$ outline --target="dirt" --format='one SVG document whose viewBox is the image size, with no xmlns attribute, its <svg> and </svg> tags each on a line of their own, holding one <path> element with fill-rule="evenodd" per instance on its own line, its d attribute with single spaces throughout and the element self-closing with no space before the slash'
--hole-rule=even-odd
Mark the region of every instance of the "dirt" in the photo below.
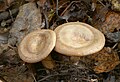
<svg viewBox="0 0 120 82">
<path fill-rule="evenodd" d="M 74 1 L 68 0 L 15 0 L 0 0 L 0 82 L 55 82 L 120 82 L 120 48 L 120 10 L 119 12 L 120 5 L 118 0 L 72 0 Z M 66 22 L 74 22 L 77 21 L 84 22 L 91 25 L 102 32 L 105 36 L 106 41 L 105 46 L 102 50 L 94 54 L 88 55 L 90 56 L 81 57 L 77 58 L 78 63 L 74 63 L 76 60 L 75 61 L 71 61 L 71 57 L 65 56 L 61 54 L 56 52 L 53 50 L 51 53 L 51 55 L 56 64 L 54 68 L 52 69 L 48 69 L 43 66 L 41 62 L 35 63 L 29 64 L 31 63 L 27 63 L 20 59 L 18 52 L 18 46 L 21 41 L 26 35 L 32 31 L 39 29 L 50 29 L 54 30 L 57 26 L 62 24 Z M 117 7 L 116 5 L 117 2 Z"/>
</svg>

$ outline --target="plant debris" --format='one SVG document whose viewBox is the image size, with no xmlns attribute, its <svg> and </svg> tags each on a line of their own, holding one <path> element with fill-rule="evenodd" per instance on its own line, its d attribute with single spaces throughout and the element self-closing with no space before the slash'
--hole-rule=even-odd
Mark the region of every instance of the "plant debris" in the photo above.
<svg viewBox="0 0 120 82">
<path fill-rule="evenodd" d="M 120 82 L 120 28 L 120 1 L 118 0 L 63 0 L 0 0 L 0 81 L 5 82 Z M 76 57 L 75 60 L 71 61 L 73 59 L 56 52 L 53 50 L 50 54 L 55 63 L 55 67 L 53 69 L 49 69 L 45 68 L 42 64 L 42 62 L 34 63 L 33 64 L 27 63 L 20 59 L 19 55 L 18 54 L 18 46 L 22 39 L 29 33 L 35 30 L 42 29 L 50 29 L 54 30 L 57 26 L 63 24 L 67 22 L 83 22 L 91 25 L 102 32 L 105 36 L 105 40 L 106 40 L 104 48 L 100 51 L 96 53 L 83 57 Z M 78 61 L 77 64 L 74 62 Z"/>
<path fill-rule="evenodd" d="M 108 33 L 106 34 L 106 38 L 107 38 L 109 42 L 113 43 L 117 43 L 120 42 L 120 32 L 119 31 L 112 33 Z"/>
<path fill-rule="evenodd" d="M 96 21 L 94 25 L 94 26 L 103 32 L 104 34 L 113 32 L 118 31 L 120 30 L 120 13 L 117 13 L 113 11 L 108 11 L 108 12 L 104 10 L 105 11 L 103 15 L 101 15 L 101 13 L 95 15 L 94 20 L 95 21 Z M 101 11 L 101 10 L 100 9 L 100 11 Z M 105 14 L 105 12 L 106 12 L 106 13 Z M 97 18 L 98 17 L 100 18 Z"/>
<path fill-rule="evenodd" d="M 20 9 L 15 21 L 14 22 L 14 23 L 11 29 L 10 28 L 10 33 L 8 43 L 14 46 L 14 45 L 19 44 L 21 40 L 22 40 L 25 35 L 32 31 L 41 27 L 41 16 L 39 8 L 38 10 L 37 8 L 35 4 L 36 3 L 28 3 L 20 7 Z"/>
</svg>

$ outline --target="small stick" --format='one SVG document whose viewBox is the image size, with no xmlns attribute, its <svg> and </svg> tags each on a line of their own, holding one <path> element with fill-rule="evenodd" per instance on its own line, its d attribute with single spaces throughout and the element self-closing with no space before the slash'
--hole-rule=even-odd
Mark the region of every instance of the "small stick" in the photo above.
<svg viewBox="0 0 120 82">
<path fill-rule="evenodd" d="M 10 16 L 12 20 L 12 23 L 14 21 L 11 10 L 9 10 Z"/>
<path fill-rule="evenodd" d="M 51 77 L 55 76 L 66 75 L 68 74 L 52 74 L 54 75 L 49 75 L 44 77 L 37 82 L 41 82 Z"/>
<path fill-rule="evenodd" d="M 14 9 L 9 12 L 7 11 L 0 13 L 0 21 L 5 20 L 9 18 L 11 17 L 9 16 L 13 16 L 17 14 L 18 10 L 17 8 L 15 9 Z M 10 13 L 11 11 L 11 15 Z"/>
<path fill-rule="evenodd" d="M 112 48 L 113 49 L 119 44 L 117 43 L 116 42 Z"/>
</svg>

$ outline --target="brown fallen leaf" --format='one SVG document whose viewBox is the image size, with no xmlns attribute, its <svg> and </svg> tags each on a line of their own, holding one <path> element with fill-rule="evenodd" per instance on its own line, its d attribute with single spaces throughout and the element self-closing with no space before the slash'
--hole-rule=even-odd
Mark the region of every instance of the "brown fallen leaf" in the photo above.
<svg viewBox="0 0 120 82">
<path fill-rule="evenodd" d="M 89 56 L 83 57 L 82 56 L 81 61 L 84 61 L 86 64 L 87 65 L 93 68 L 93 70 L 97 73 L 108 72 L 114 69 L 120 62 L 119 57 L 117 53 L 118 52 L 116 52 L 110 48 L 108 47 L 104 47 L 102 50 L 96 53 Z"/>
<path fill-rule="evenodd" d="M 120 27 L 120 13 L 115 12 L 113 11 L 109 11 L 107 12 L 108 9 L 105 10 L 102 8 L 100 8 L 99 12 L 95 14 L 95 16 L 93 18 L 94 22 L 93 26 L 100 30 L 105 34 L 110 32 L 119 31 Z M 104 11 L 100 11 L 103 9 Z"/>
<path fill-rule="evenodd" d="M 0 12 L 5 11 L 8 7 L 6 1 L 7 0 L 3 0 L 1 1 L 0 2 Z"/>
<path fill-rule="evenodd" d="M 15 1 L 16 0 L 6 0 L 7 5 L 10 6 L 11 3 Z"/>
</svg>

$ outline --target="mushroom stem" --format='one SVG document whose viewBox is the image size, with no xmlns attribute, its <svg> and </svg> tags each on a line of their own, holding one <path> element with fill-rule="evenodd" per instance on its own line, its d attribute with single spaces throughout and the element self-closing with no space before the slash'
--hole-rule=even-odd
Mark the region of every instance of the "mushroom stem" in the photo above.
<svg viewBox="0 0 120 82">
<path fill-rule="evenodd" d="M 52 58 L 50 54 L 46 57 L 46 58 L 41 61 L 44 67 L 48 69 L 53 69 L 55 66 L 55 62 Z"/>
<path fill-rule="evenodd" d="M 80 58 L 79 56 L 72 56 L 71 55 L 70 60 L 74 65 L 78 65 Z"/>
</svg>

